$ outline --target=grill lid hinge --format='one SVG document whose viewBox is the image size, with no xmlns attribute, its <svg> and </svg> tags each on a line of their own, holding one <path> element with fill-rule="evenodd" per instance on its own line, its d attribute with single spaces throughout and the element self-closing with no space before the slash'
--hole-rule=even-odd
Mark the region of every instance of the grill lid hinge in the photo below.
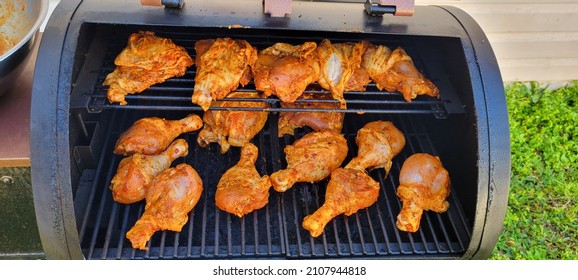
<svg viewBox="0 0 578 280">
<path fill-rule="evenodd" d="M 365 5 L 365 10 L 369 15 L 376 16 L 380 16 L 384 14 L 392 14 L 396 16 L 411 16 L 414 14 L 415 0 L 378 0 L 378 4 L 374 4 L 371 0 L 366 0 Z"/>
</svg>

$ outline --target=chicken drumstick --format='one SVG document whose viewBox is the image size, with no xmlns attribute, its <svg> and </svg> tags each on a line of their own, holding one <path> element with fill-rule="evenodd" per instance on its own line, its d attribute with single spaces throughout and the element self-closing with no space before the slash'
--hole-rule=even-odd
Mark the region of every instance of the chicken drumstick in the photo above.
<svg viewBox="0 0 578 280">
<path fill-rule="evenodd" d="M 182 119 L 176 120 L 167 120 L 163 118 L 153 117 L 142 118 L 136 121 L 132 126 L 122 133 L 116 143 L 114 151 L 115 154 L 128 156 L 136 153 L 148 155 L 153 155 L 163 151 L 181 134 L 195 131 L 202 127 L 203 123 L 200 117 L 194 114 L 191 114 Z"/>
<path fill-rule="evenodd" d="M 332 171 L 339 167 L 347 155 L 348 149 L 347 142 L 345 138 L 342 134 L 331 131 L 325 131 L 321 132 L 312 132 L 297 140 L 293 145 L 289 145 L 285 147 L 284 151 L 286 155 L 287 167 L 274 173 L 270 176 L 274 189 L 279 192 L 283 192 L 289 189 L 297 182 L 318 182 L 328 177 Z"/>
<path fill-rule="evenodd" d="M 134 154 L 121 160 L 117 169 L 117 172 L 112 179 L 109 187 L 112 192 L 113 200 L 119 203 L 130 204 L 144 199 L 149 185 L 153 180 L 157 174 L 170 167 L 173 161 L 179 157 L 185 157 L 188 153 L 188 143 L 183 139 L 177 139 L 164 151 L 157 155 L 150 155 Z"/>
<path fill-rule="evenodd" d="M 349 162 L 345 167 L 348 168 L 363 170 L 367 169 L 384 168 L 387 174 L 391 168 L 393 158 L 402 150 L 405 145 L 405 138 L 402 132 L 394 126 L 393 122 L 385 121 L 374 121 L 367 124 L 357 132 L 356 141 L 358 148 L 358 155 Z"/>
<path fill-rule="evenodd" d="M 216 189 L 215 198 L 216 206 L 222 210 L 236 215 L 240 217 L 253 211 L 262 208 L 268 203 L 269 193 L 271 182 L 267 175 L 261 177 L 255 167 L 255 163 L 258 155 L 258 149 L 253 143 L 245 143 L 241 150 L 241 157 L 237 164 L 226 171 L 220 179 Z"/>
<path fill-rule="evenodd" d="M 377 201 L 380 187 L 379 183 L 370 177 L 365 170 L 361 170 L 344 168 L 338 168 L 331 173 L 331 177 L 326 190 L 324 204 L 312 214 L 305 217 L 303 221 L 302 226 L 309 231 L 313 237 L 317 237 L 323 232 L 324 228 L 329 221 L 340 214 L 351 215 L 361 209 L 369 207 Z"/>
<path fill-rule="evenodd" d="M 173 168 L 170 168 L 162 172 L 154 179 L 146 196 L 146 203 L 144 213 L 131 229 L 127 232 L 126 237 L 131 241 L 133 248 L 142 250 L 146 249 L 146 244 L 155 232 L 161 230 L 169 230 L 179 232 L 188 220 L 188 214 L 195 206 L 199 200 L 203 190 L 203 183 L 197 172 L 189 164 L 183 163 Z"/>
<path fill-rule="evenodd" d="M 449 208 L 449 204 L 446 200 L 450 193 L 450 179 L 447 170 L 443 167 L 439 157 L 434 156 L 424 153 L 417 153 L 406 159 L 402 166 L 400 173 L 400 184 L 397 190 L 397 196 L 400 198 L 403 205 L 401 211 L 397 217 L 396 224 L 399 230 L 410 232 L 416 232 L 419 227 L 422 214 L 424 210 L 429 210 L 440 213 L 445 211 Z"/>
</svg>

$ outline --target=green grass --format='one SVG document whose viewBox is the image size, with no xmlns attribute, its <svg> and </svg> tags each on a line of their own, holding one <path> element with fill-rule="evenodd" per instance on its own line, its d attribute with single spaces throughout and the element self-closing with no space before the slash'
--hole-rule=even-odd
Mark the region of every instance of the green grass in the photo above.
<svg viewBox="0 0 578 280">
<path fill-rule="evenodd" d="M 578 260 L 578 80 L 558 89 L 551 91 L 536 83 L 515 83 L 506 86 L 506 93 L 510 123 L 512 168 L 508 206 L 502 234 L 490 259 L 538 259 L 542 260 L 565 259 Z"/>
</svg>

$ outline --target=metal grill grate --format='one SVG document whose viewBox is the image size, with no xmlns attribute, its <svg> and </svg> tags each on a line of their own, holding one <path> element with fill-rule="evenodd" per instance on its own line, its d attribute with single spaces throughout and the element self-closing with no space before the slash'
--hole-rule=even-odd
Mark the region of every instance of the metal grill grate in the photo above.
<svg viewBox="0 0 578 280">
<path fill-rule="evenodd" d="M 103 63 L 99 71 L 95 86 L 91 92 L 84 92 L 83 96 L 88 99 L 86 108 L 91 112 L 99 112 L 106 109 L 157 110 L 196 111 L 203 111 L 200 107 L 191 102 L 191 96 L 194 89 L 196 70 L 195 66 L 190 67 L 183 77 L 172 78 L 161 84 L 154 85 L 141 93 L 128 95 L 126 99 L 129 105 L 110 104 L 105 96 L 109 86 L 102 85 L 106 75 L 115 69 L 114 59 L 126 45 L 126 41 L 130 33 L 119 32 L 110 42 L 104 55 Z M 392 92 L 380 91 L 374 83 L 370 83 L 365 92 L 345 92 L 344 96 L 347 101 L 347 109 L 332 109 L 332 111 L 351 113 L 381 113 L 404 114 L 433 114 L 436 118 L 443 119 L 447 117 L 449 104 L 456 101 L 442 92 L 442 100 L 426 96 L 420 96 L 409 103 L 405 101 L 399 92 Z M 193 46 L 197 40 L 208 38 L 206 34 L 192 32 L 184 33 L 172 32 L 162 29 L 154 30 L 158 36 L 172 38 L 175 43 L 186 48 L 191 55 L 195 53 Z M 260 50 L 265 48 L 276 42 L 287 42 L 296 44 L 311 40 L 320 42 L 321 38 L 301 37 L 303 38 L 277 36 L 273 38 L 261 35 L 245 35 L 241 37 L 246 39 L 255 47 Z M 271 107 L 265 111 L 277 112 L 282 111 L 301 111 L 309 109 L 289 108 L 281 108 L 279 99 L 273 96 L 267 98 L 245 99 L 239 101 L 257 101 L 269 103 Z M 420 69 L 436 84 L 442 83 L 440 78 L 427 72 L 426 66 L 420 64 L 420 59 L 413 55 L 415 65 Z M 314 93 L 330 93 L 314 83 L 309 86 L 305 92 Z M 215 110 L 264 110 L 259 108 L 241 108 L 211 107 Z M 238 88 L 238 91 L 255 91 L 254 83 L 251 81 L 247 86 Z M 339 102 L 336 100 L 310 100 L 298 102 Z M 338 38 L 332 38 L 332 42 L 351 41 Z M 411 54 L 412 45 L 403 47 Z M 387 42 L 387 46 L 394 46 L 399 42 Z M 220 36 L 215 34 L 212 38 Z"/>
<path fill-rule="evenodd" d="M 201 149 L 196 143 L 198 132 L 182 135 L 190 145 L 189 156 L 175 160 L 173 166 L 186 161 L 199 172 L 205 187 L 200 201 L 189 215 L 189 220 L 180 233 L 165 231 L 156 233 L 149 242 L 147 251 L 133 250 L 125 235 L 144 211 L 144 202 L 127 205 L 114 203 L 108 186 L 122 157 L 112 154 L 113 146 L 120 134 L 139 118 L 153 116 L 175 119 L 194 111 L 203 111 L 189 100 L 193 90 L 195 70 L 191 69 L 185 76 L 154 86 L 142 93 L 128 96 L 128 106 L 109 104 L 106 100 L 106 87 L 101 86 L 104 77 L 114 69 L 113 61 L 124 45 L 131 29 L 113 34 L 97 32 L 89 55 L 79 76 L 93 83 L 89 86 L 78 85 L 73 91 L 71 108 L 85 108 L 100 119 L 99 124 L 104 129 L 102 150 L 95 153 L 99 155 L 94 166 L 83 170 L 75 196 L 75 208 L 82 249 L 86 259 L 148 259 L 323 258 L 413 258 L 425 256 L 445 258 L 460 257 L 468 248 L 471 232 L 465 214 L 453 188 L 449 201 L 451 206 L 445 214 L 425 212 L 419 231 L 413 234 L 397 231 L 395 220 L 401 205 L 395 194 L 401 163 L 414 152 L 438 154 L 420 118 L 428 117 L 447 118 L 446 105 L 456 100 L 419 97 L 411 103 L 405 102 L 399 93 L 376 92 L 375 85 L 370 85 L 365 93 L 347 93 L 348 106 L 347 113 L 375 113 L 371 114 L 346 114 L 343 131 L 351 148 L 345 163 L 356 154 L 355 135 L 360 127 L 372 120 L 390 120 L 405 133 L 407 141 L 406 147 L 394 160 L 392 168 L 387 178 L 383 169 L 370 171 L 370 175 L 380 183 L 382 188 L 378 201 L 372 206 L 348 217 L 341 215 L 330 222 L 321 237 L 313 238 L 300 226 L 303 218 L 318 208 L 324 201 L 325 182 L 314 184 L 299 183 L 285 193 L 277 193 L 271 188 L 269 203 L 263 208 L 241 218 L 221 211 L 214 204 L 215 189 L 220 176 L 239 159 L 239 148 L 233 148 L 226 154 L 220 154 L 218 144 L 213 144 Z M 310 131 L 306 128 L 297 130 L 295 136 L 277 137 L 277 112 L 283 110 L 274 97 L 262 100 L 271 103 L 272 107 L 266 127 L 252 140 L 259 148 L 259 158 L 256 166 L 260 174 L 270 174 L 284 167 L 284 147 Z M 224 34 L 178 33 L 157 27 L 157 34 L 171 38 L 178 44 L 185 46 L 191 52 L 195 40 Z M 255 47 L 261 48 L 275 41 L 297 42 L 316 39 L 311 37 L 303 38 L 244 34 Z M 436 74 L 428 75 L 426 68 L 425 74 L 443 85 L 443 80 Z M 417 67 L 423 69 L 419 57 L 414 57 Z M 404 48 L 411 54 L 411 45 Z M 250 85 L 242 90 L 252 90 Z"/>
</svg>

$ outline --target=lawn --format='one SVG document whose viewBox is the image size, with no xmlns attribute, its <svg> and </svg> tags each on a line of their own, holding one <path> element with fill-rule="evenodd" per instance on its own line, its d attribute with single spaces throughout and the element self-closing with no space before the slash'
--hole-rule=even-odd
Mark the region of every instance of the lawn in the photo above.
<svg viewBox="0 0 578 280">
<path fill-rule="evenodd" d="M 503 230 L 491 259 L 538 259 L 542 260 L 563 259 L 578 260 L 578 98 L 578 81 L 574 81 L 561 88 L 550 90 L 536 83 L 514 83 L 506 86 L 506 94 L 509 114 L 511 141 L 511 160 L 512 164 L 508 208 L 504 223 Z"/>
</svg>

